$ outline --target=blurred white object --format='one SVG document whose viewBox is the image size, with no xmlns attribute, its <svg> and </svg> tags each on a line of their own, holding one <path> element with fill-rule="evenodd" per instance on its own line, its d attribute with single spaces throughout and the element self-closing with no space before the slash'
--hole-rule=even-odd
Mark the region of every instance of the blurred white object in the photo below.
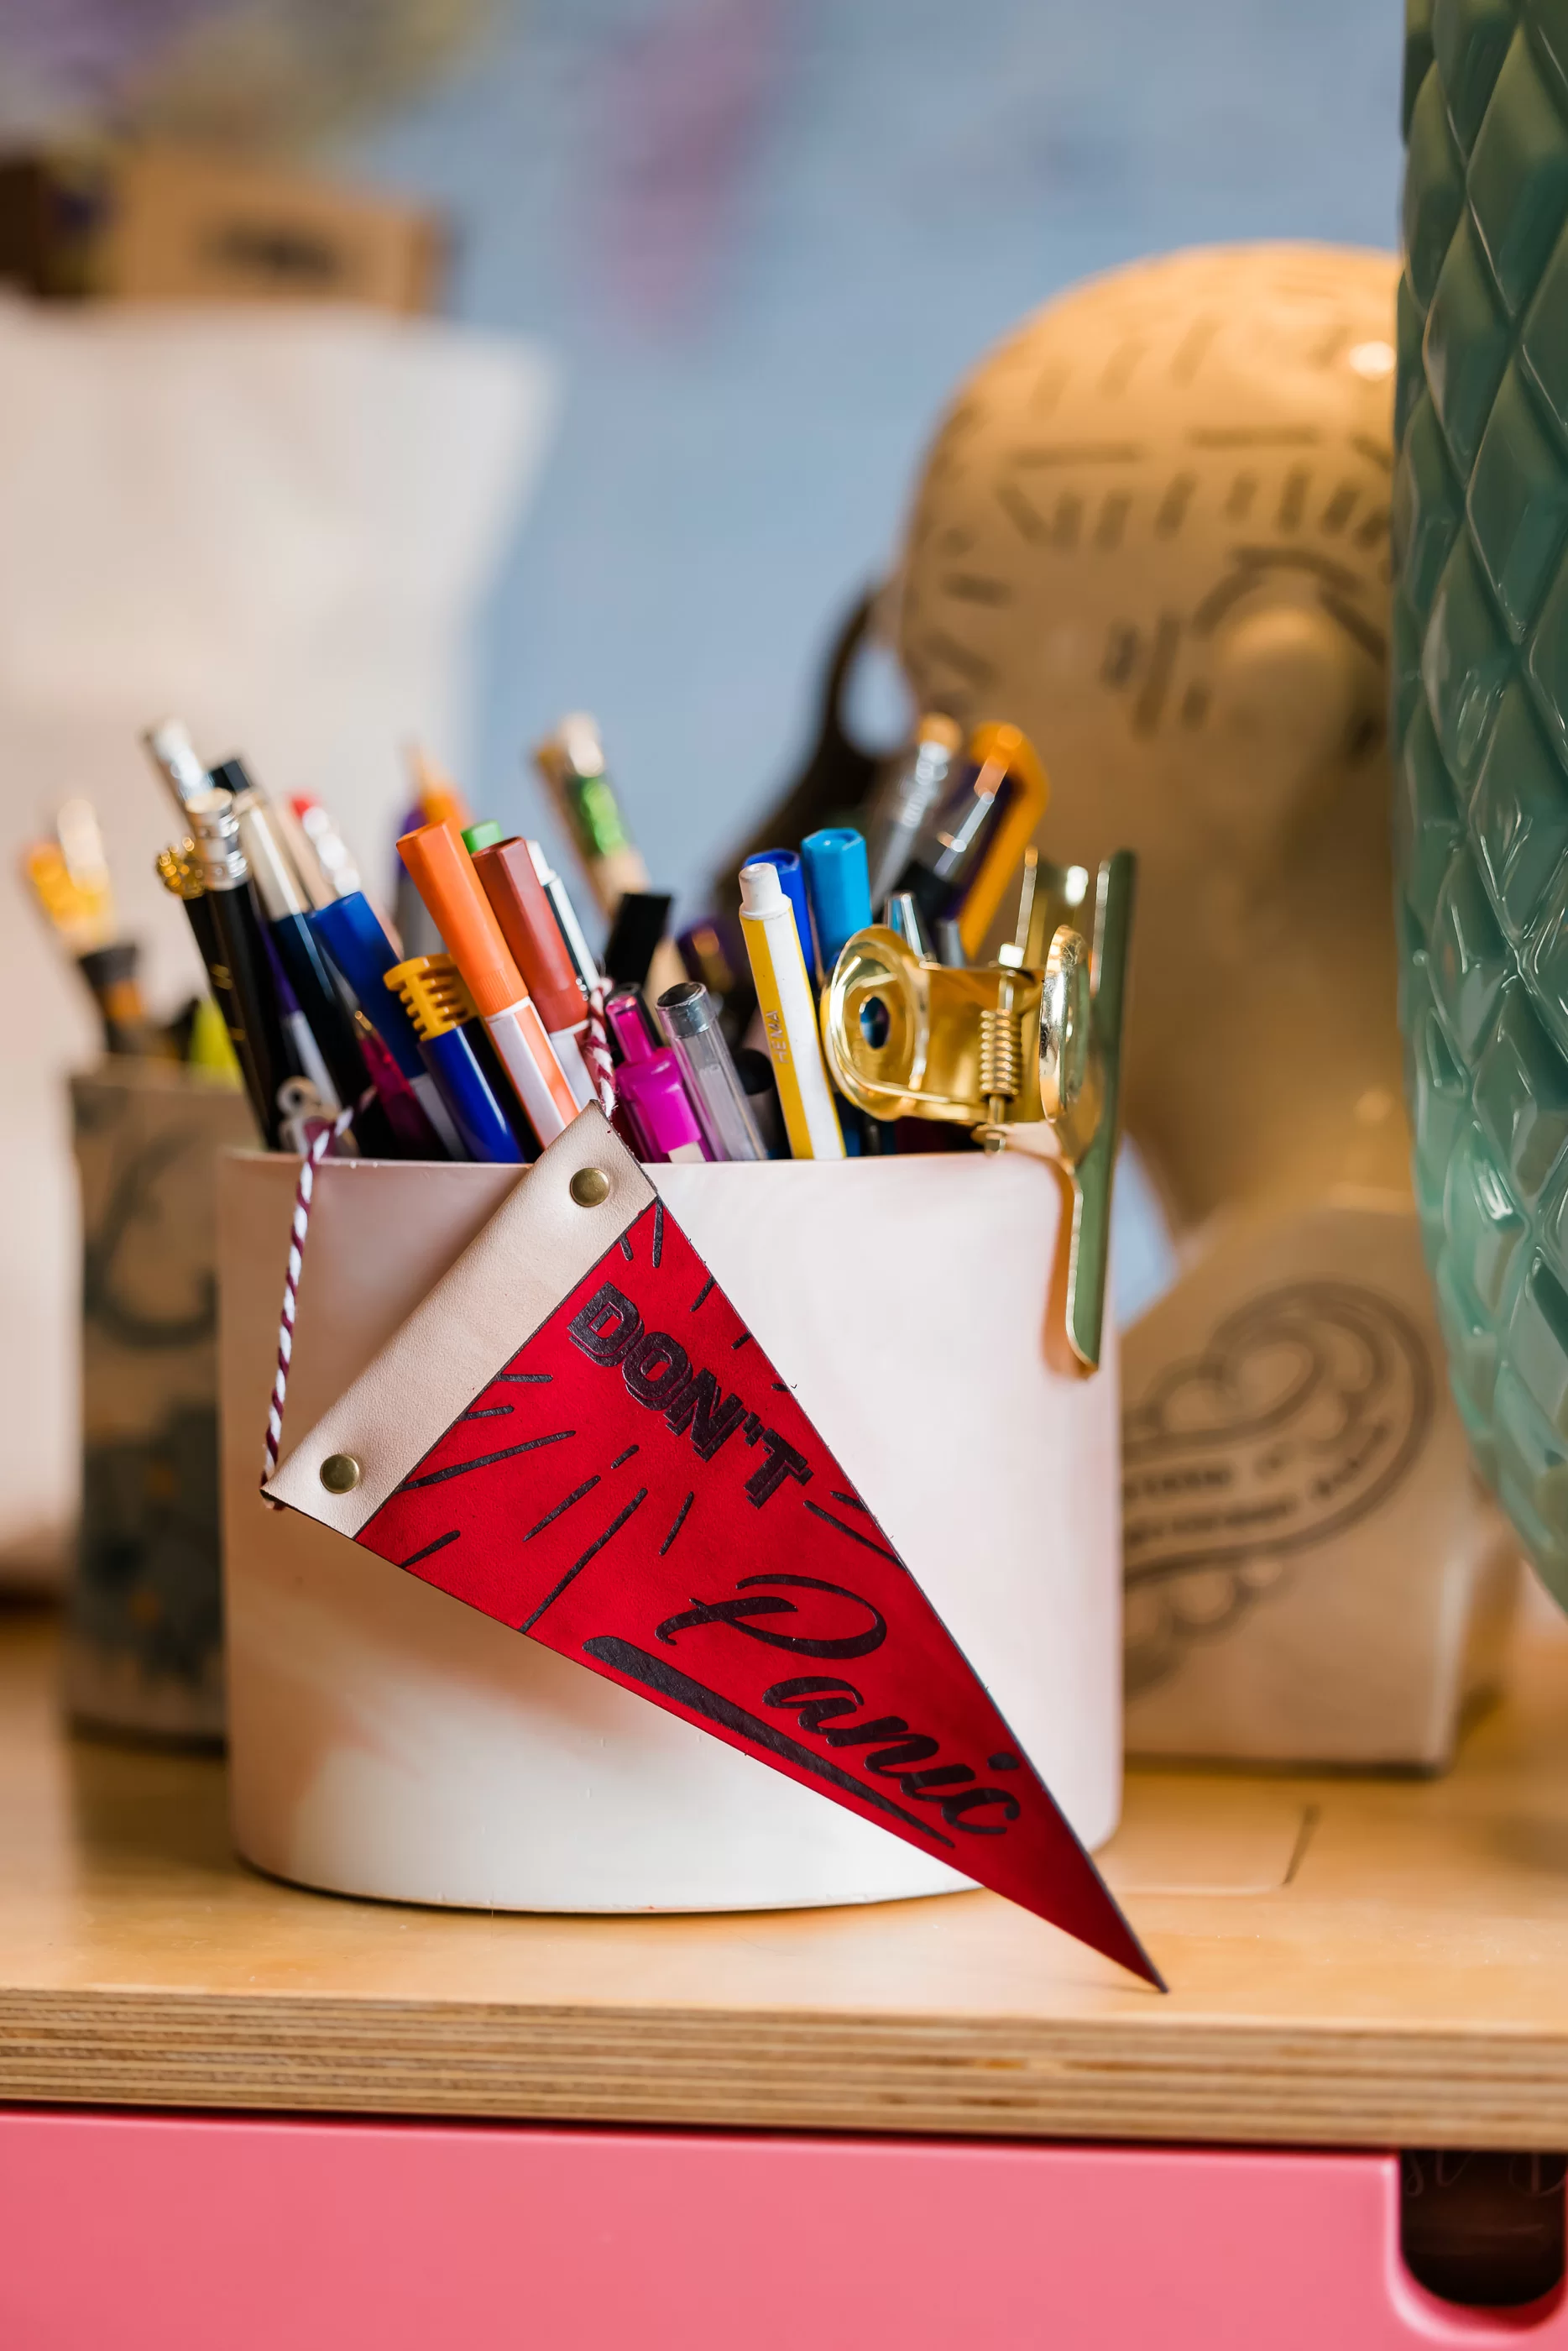
<svg viewBox="0 0 1568 2351">
<path fill-rule="evenodd" d="M 18 852 L 64 799 L 90 799 L 101 822 L 125 932 L 142 942 L 147 998 L 161 1010 L 198 986 L 201 977 L 182 913 L 152 877 L 151 860 L 177 822 L 149 771 L 139 732 L 175 710 L 210 760 L 240 749 L 271 793 L 319 795 L 376 884 L 406 792 L 397 747 L 410 736 L 431 741 L 462 770 L 470 699 L 468 633 L 532 488 L 555 408 L 555 370 L 536 350 L 433 324 L 341 310 L 91 308 L 67 313 L 0 300 L 0 985 L 6 1030 L 0 1127 L 0 1310 L 9 1342 L 0 1393 L 0 1583 L 38 1581 L 60 1555 L 78 1501 L 76 1239 L 65 1072 L 93 1059 L 99 1043 L 86 991 L 46 934 L 16 876 Z"/>
</svg>

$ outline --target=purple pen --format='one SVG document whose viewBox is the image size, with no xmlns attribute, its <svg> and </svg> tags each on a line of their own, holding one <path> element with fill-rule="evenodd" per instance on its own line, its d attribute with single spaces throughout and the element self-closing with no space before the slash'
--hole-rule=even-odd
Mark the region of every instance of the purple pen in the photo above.
<svg viewBox="0 0 1568 2351">
<path fill-rule="evenodd" d="M 646 1162 L 705 1162 L 711 1157 L 686 1089 L 679 1055 L 667 1048 L 622 1064 L 615 1073 L 618 1096 L 643 1141 Z"/>
</svg>

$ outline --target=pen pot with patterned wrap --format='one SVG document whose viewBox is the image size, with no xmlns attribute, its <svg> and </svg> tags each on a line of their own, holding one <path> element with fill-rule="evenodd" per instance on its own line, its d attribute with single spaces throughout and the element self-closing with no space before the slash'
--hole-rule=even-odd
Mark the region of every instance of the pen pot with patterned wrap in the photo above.
<svg viewBox="0 0 1568 2351">
<path fill-rule="evenodd" d="M 223 1149 L 254 1145 L 253 1118 L 244 1094 L 234 1083 L 197 1075 L 174 1064 L 116 1062 L 71 1081 L 74 1143 L 82 1214 L 82 1490 L 79 1531 L 68 1597 L 66 1698 L 72 1719 L 84 1725 L 180 1741 L 210 1741 L 223 1734 L 213 1172 Z"/>
<path fill-rule="evenodd" d="M 1401 1003 L 1417 1199 L 1458 1404 L 1475 1450 L 1533 1561 L 1559 1599 L 1568 1604 L 1568 1261 L 1563 1238 L 1568 1188 L 1568 59 L 1537 12 L 1493 11 L 1462 39 L 1440 35 L 1437 11 L 1409 10 L 1405 59 L 1403 266 L 1398 292 L 1393 692 Z"/>
</svg>

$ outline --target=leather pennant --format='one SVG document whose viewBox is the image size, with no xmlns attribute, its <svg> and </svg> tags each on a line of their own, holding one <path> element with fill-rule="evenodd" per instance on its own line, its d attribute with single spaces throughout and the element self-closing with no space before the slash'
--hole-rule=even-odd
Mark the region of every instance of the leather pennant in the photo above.
<svg viewBox="0 0 1568 2351">
<path fill-rule="evenodd" d="M 596 1109 L 587 1109 L 531 1169 L 475 1241 L 269 1482 L 267 1495 L 341 1531 L 381 1558 L 628 1688 L 992 1887 L 1157 1985 L 1161 1980 L 1049 1792 L 867 1506 L 651 1185 Z"/>
</svg>

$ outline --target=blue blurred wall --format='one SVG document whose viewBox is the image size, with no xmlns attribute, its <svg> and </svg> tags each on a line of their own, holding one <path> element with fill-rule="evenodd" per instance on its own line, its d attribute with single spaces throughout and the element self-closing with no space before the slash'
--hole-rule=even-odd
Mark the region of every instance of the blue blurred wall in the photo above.
<svg viewBox="0 0 1568 2351">
<path fill-rule="evenodd" d="M 560 356 L 566 396 L 554 460 L 486 622 L 475 798 L 500 817 L 537 821 L 519 751 L 570 705 L 598 712 L 632 822 L 659 880 L 696 904 L 711 862 L 797 758 L 819 649 L 836 612 L 888 558 L 919 451 L 956 377 L 1013 321 L 1068 281 L 1139 255 L 1195 242 L 1275 235 L 1394 243 L 1399 9 L 1362 0 L 505 0 L 493 37 L 442 89 L 347 161 L 373 178 L 436 199 L 459 225 L 453 308 L 462 319 L 540 339 Z"/>
</svg>

